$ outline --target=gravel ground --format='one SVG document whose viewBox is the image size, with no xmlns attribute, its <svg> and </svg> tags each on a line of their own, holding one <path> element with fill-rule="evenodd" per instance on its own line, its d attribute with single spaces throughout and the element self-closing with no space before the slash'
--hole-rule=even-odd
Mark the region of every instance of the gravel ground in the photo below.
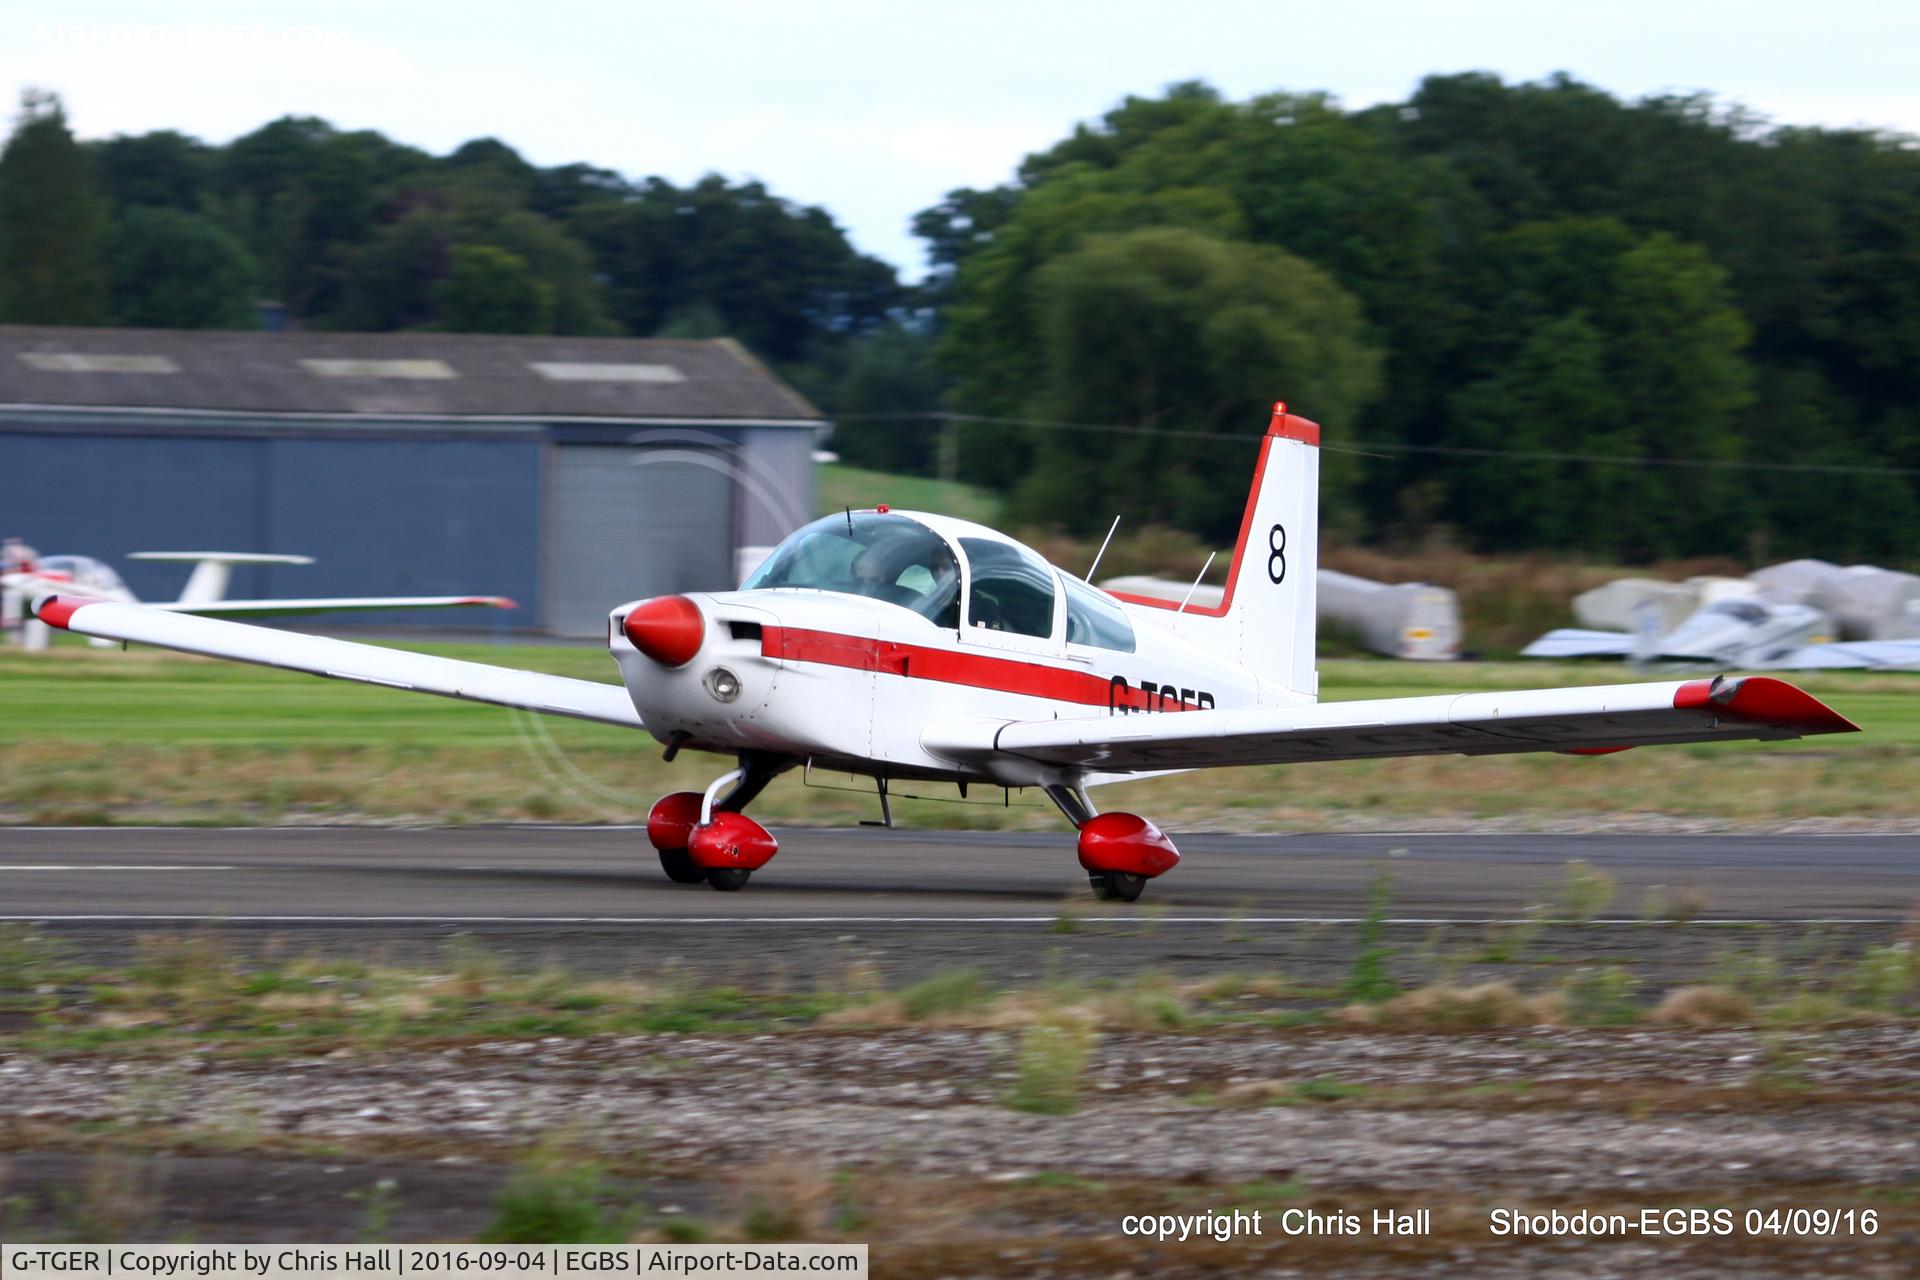
<svg viewBox="0 0 1920 1280">
<path fill-rule="evenodd" d="M 939 1230 L 877 1223 L 868 1234 L 891 1274 L 1544 1274 L 1565 1268 L 1586 1275 L 1905 1275 L 1920 1241 L 1920 1027 L 1892 1024 L 1805 1032 L 1538 1029 L 1480 1034 L 1320 1031 L 1213 1034 L 1107 1033 L 1091 1051 L 1076 1113 L 1052 1117 L 1008 1109 L 1019 1033 L 975 1030 L 809 1031 L 747 1036 L 617 1036 L 333 1054 L 308 1060 L 237 1060 L 202 1054 L 162 1061 L 0 1056 L 1 1131 L 16 1154 L 12 1191 L 81 1178 L 78 1156 L 50 1154 L 48 1136 L 122 1131 L 177 1150 L 175 1178 L 202 1239 L 293 1230 L 295 1238 L 351 1237 L 359 1215 L 334 1196 L 312 1209 L 314 1189 L 398 1177 L 408 1198 L 396 1232 L 438 1238 L 479 1229 L 488 1187 L 529 1143 L 558 1132 L 645 1171 L 632 1196 L 651 1209 L 724 1214 L 728 1185 L 769 1163 L 890 1178 L 955 1207 Z M 1486 1210 L 1507 1203 L 1535 1211 L 1679 1205 L 1876 1207 L 1884 1227 L 1875 1237 L 1827 1240 L 1492 1240 Z M 1126 1211 L 1195 1213 L 1236 1203 L 1249 1185 L 1290 1185 L 1294 1203 L 1317 1208 L 1434 1207 L 1435 1232 L 1417 1240 L 1300 1238 L 1152 1245 L 1118 1238 Z M 1254 1105 L 1303 1082 L 1338 1082 L 1345 1096 L 1322 1104 Z M 207 1155 L 223 1141 L 247 1146 L 250 1157 Z"/>
</svg>

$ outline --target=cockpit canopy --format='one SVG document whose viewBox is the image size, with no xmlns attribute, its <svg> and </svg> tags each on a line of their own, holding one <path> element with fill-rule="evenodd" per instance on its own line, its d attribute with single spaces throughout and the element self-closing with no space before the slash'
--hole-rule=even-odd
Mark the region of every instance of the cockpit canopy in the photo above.
<svg viewBox="0 0 1920 1280">
<path fill-rule="evenodd" d="M 854 513 L 821 518 L 790 535 L 745 583 L 745 589 L 804 588 L 864 596 L 907 607 L 941 627 L 959 628 L 960 570 L 953 552 L 945 540 L 922 524 L 902 516 L 874 513 Z"/>
<path fill-rule="evenodd" d="M 965 631 L 975 628 L 1128 652 L 1136 647 L 1131 621 L 1117 603 L 1073 576 L 1059 573 L 1037 554 L 1022 545 L 996 537 L 960 535 L 953 541 L 911 517 L 881 512 L 857 512 L 824 517 L 791 534 L 744 584 L 744 589 L 800 588 L 853 594 L 898 605 L 921 615 L 938 627 Z M 966 562 L 965 628 L 962 624 L 962 556 Z M 1065 633 L 1056 629 L 1064 602 Z"/>
<path fill-rule="evenodd" d="M 52 555 L 39 558 L 38 565 L 41 572 L 67 575 L 77 585 L 105 592 L 126 592 L 125 584 L 115 570 L 105 563 L 92 557 L 80 555 Z"/>
</svg>

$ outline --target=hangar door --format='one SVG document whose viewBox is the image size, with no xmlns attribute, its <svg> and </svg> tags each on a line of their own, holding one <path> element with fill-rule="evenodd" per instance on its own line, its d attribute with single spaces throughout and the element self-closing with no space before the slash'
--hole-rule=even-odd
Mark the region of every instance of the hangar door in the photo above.
<svg viewBox="0 0 1920 1280">
<path fill-rule="evenodd" d="M 544 577 L 545 625 L 554 634 L 573 636 L 603 636 L 609 609 L 628 600 L 673 592 L 728 590 L 738 585 L 732 581 L 733 487 L 720 454 L 681 448 L 644 448 L 624 446 L 558 445 L 552 451 Z"/>
</svg>

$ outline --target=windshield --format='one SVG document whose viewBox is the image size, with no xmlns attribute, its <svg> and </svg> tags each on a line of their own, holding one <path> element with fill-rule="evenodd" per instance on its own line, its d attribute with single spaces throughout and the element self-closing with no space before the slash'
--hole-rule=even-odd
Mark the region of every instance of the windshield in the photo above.
<svg viewBox="0 0 1920 1280">
<path fill-rule="evenodd" d="M 1710 607 L 1708 612 L 1717 615 L 1731 617 L 1750 625 L 1757 625 L 1766 620 L 1768 614 L 1760 605 L 1747 601 L 1733 600 L 1719 602 Z"/>
<path fill-rule="evenodd" d="M 959 568 L 946 542 L 921 524 L 906 517 L 873 513 L 827 516 L 790 535 L 746 583 L 744 589 L 805 588 L 863 596 L 906 607 L 942 627 L 958 628 Z"/>
</svg>

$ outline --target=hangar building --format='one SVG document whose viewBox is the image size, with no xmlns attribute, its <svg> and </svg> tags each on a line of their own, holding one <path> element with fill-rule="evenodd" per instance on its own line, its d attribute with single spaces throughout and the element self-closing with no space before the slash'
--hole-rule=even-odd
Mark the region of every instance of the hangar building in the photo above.
<svg viewBox="0 0 1920 1280">
<path fill-rule="evenodd" d="M 734 342 L 433 334 L 160 331 L 0 326 L 0 535 L 19 536 L 43 553 L 87 554 L 109 561 L 141 598 L 170 599 L 182 585 L 181 566 L 124 560 L 129 551 L 256 551 L 315 555 L 314 566 L 248 566 L 235 571 L 232 596 L 487 593 L 519 601 L 507 625 L 572 636 L 600 635 L 613 604 L 654 593 L 731 587 L 736 548 L 773 543 L 812 516 L 812 447 L 825 423 L 813 407 Z M 497 620 L 463 610 L 434 616 L 435 623 L 490 628 Z M 358 621 L 420 623 L 421 616 L 367 614 Z"/>
</svg>

